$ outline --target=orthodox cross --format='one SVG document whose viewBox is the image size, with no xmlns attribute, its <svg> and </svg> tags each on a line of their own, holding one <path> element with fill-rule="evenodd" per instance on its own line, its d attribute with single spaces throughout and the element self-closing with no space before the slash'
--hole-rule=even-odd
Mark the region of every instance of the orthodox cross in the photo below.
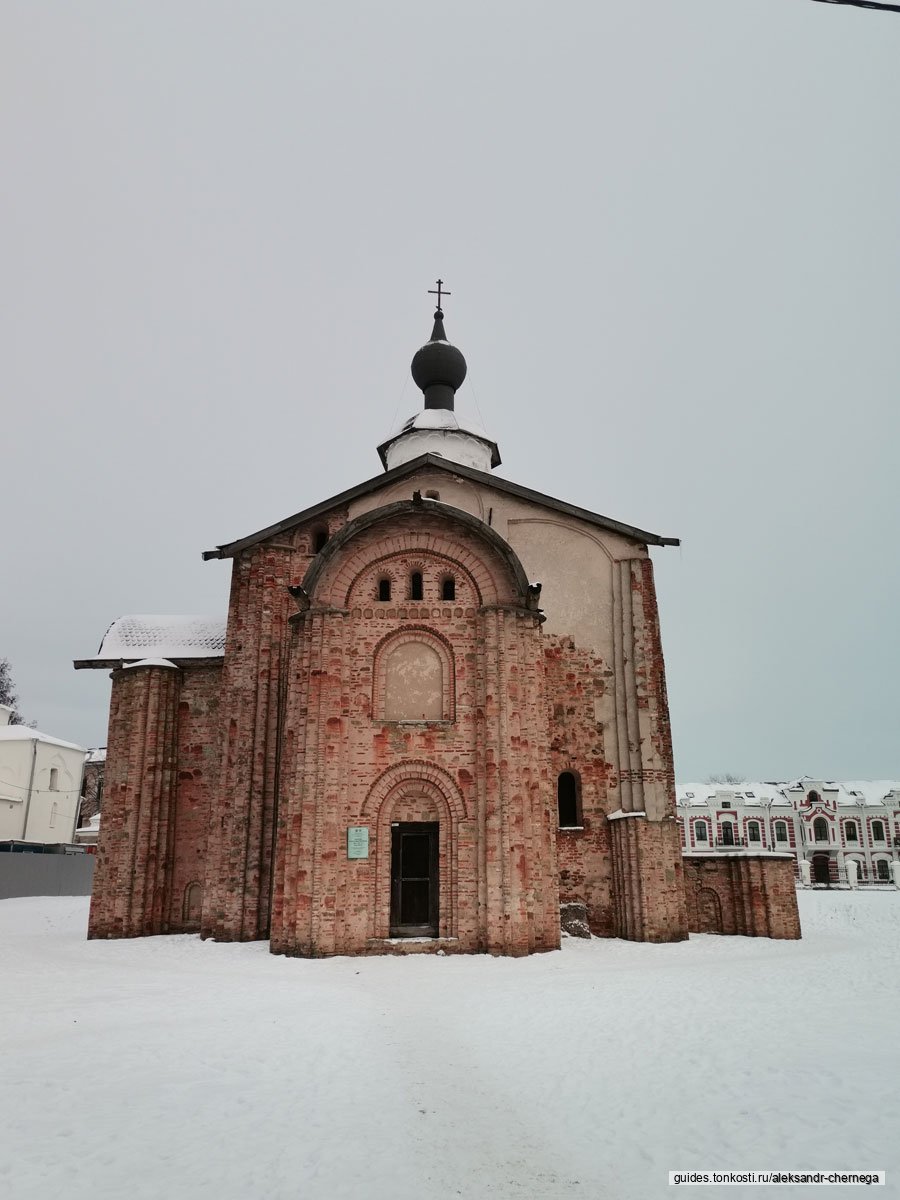
<svg viewBox="0 0 900 1200">
<path fill-rule="evenodd" d="M 439 279 L 436 281 L 437 285 L 437 289 L 429 289 L 428 294 L 434 294 L 438 297 L 437 302 L 436 314 L 442 317 L 443 315 L 441 302 L 442 296 L 450 295 L 450 291 L 443 291 L 443 281 Z"/>
</svg>

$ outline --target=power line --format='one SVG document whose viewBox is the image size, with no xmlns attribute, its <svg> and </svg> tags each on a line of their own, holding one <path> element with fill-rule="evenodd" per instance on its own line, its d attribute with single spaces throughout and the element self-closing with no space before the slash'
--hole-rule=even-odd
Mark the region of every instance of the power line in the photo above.
<svg viewBox="0 0 900 1200">
<path fill-rule="evenodd" d="M 816 2 L 849 5 L 869 9 L 897 12 L 900 13 L 900 5 L 895 4 L 878 2 L 878 0 L 816 0 Z"/>
</svg>

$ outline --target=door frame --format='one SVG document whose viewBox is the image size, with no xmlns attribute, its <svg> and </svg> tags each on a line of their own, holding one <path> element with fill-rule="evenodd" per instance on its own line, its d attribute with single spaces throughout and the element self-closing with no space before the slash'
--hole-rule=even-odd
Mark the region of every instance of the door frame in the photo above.
<svg viewBox="0 0 900 1200">
<path fill-rule="evenodd" d="M 390 873 L 389 938 L 438 938 L 440 929 L 440 822 L 391 822 Z M 429 835 L 429 919 L 426 925 L 404 925 L 400 923 L 401 888 L 400 857 L 403 834 Z"/>
</svg>

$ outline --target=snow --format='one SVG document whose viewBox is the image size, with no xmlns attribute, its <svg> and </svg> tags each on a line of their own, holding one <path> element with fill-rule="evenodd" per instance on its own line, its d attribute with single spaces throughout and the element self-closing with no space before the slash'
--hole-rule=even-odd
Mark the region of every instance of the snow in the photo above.
<svg viewBox="0 0 900 1200">
<path fill-rule="evenodd" d="M 406 420 L 390 434 L 388 440 L 412 430 L 458 430 L 488 441 L 492 440 L 481 426 L 467 415 L 462 420 L 457 410 L 438 409 L 420 409 Z"/>
<path fill-rule="evenodd" d="M 0 726 L 0 741 L 35 740 L 50 745 L 84 752 L 84 748 L 76 744 L 53 737 L 28 726 L 18 725 Z"/>
<path fill-rule="evenodd" d="M 900 782 L 888 780 L 848 781 L 817 781 L 805 776 L 802 780 L 757 783 L 743 782 L 738 784 L 676 783 L 676 794 L 678 807 L 705 806 L 719 791 L 745 804 L 760 805 L 765 801 L 771 801 L 772 805 L 793 807 L 794 803 L 803 800 L 810 788 L 825 794 L 825 799 L 841 807 L 857 807 L 861 804 L 879 808 L 892 791 L 900 791 Z"/>
<path fill-rule="evenodd" d="M 164 658 L 147 658 L 133 662 L 127 663 L 123 669 L 132 669 L 140 667 L 157 667 L 177 670 L 176 665 L 169 660 Z"/>
<path fill-rule="evenodd" d="M 87 943 L 85 898 L 34 898 L 0 901 L 0 955 L 5 998 L 0 1050 L 0 1119 L 6 1152 L 0 1159 L 0 1194 L 7 1200 L 159 1200 L 340 1200 L 352 1198 L 653 1200 L 670 1196 L 668 1170 L 809 1167 L 887 1169 L 889 1195 L 900 1180 L 900 1040 L 895 1036 L 900 965 L 900 893 L 822 892 L 799 894 L 805 939 L 797 943 L 703 935 L 673 946 L 567 938 L 562 951 L 523 959 L 433 955 L 308 961 L 270 956 L 266 944 L 214 944 L 190 935 Z M 726 1193 L 735 1200 L 760 1193 L 738 1185 Z M 829 1191 L 836 1200 L 858 1191 Z"/>
<path fill-rule="evenodd" d="M 141 614 L 120 617 L 111 624 L 101 643 L 96 660 L 101 661 L 112 659 L 131 660 L 220 657 L 225 653 L 226 618 L 222 616 L 151 615 Z"/>
</svg>

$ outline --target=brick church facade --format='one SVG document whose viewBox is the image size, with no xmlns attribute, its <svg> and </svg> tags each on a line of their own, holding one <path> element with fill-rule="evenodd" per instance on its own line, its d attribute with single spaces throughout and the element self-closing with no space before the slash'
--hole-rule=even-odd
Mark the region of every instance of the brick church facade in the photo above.
<svg viewBox="0 0 900 1200">
<path fill-rule="evenodd" d="M 467 371 L 462 354 L 447 342 L 439 308 L 431 338 L 412 361 L 425 406 L 379 449 L 385 473 L 277 524 L 205 554 L 234 562 L 227 619 L 130 617 L 113 622 L 96 656 L 75 666 L 112 669 L 105 802 L 89 928 L 90 937 L 125 937 L 193 930 L 220 940 L 269 939 L 273 953 L 310 956 L 435 950 L 521 955 L 560 946 L 560 905 L 580 905 L 593 934 L 658 942 L 679 940 L 701 925 L 703 908 L 686 884 L 675 807 L 673 757 L 650 547 L 678 544 L 514 484 L 491 473 L 500 462 L 496 444 L 457 415 L 453 398 Z M 780 859 L 744 872 L 764 918 L 767 880 L 778 894 Z M 793 937 L 790 914 L 753 931 Z"/>
</svg>

